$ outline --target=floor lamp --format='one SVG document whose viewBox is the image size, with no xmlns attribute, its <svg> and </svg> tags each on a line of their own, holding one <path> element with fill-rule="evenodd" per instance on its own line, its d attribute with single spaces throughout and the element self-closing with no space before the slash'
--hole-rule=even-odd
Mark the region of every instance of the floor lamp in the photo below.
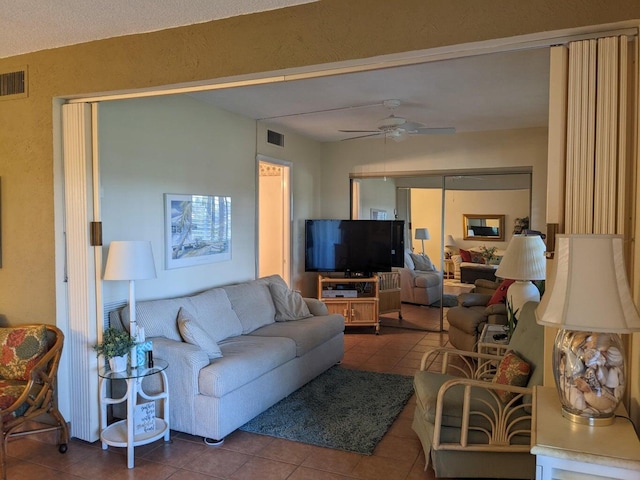
<svg viewBox="0 0 640 480">
<path fill-rule="evenodd" d="M 428 228 L 417 228 L 415 232 L 415 238 L 421 240 L 422 242 L 422 254 L 425 255 L 424 242 L 424 240 L 429 240 L 430 238 Z"/>
<path fill-rule="evenodd" d="M 120 281 L 125 280 L 129 280 L 129 288 L 130 334 L 138 342 L 140 338 L 140 332 L 138 328 L 136 319 L 135 296 L 135 280 L 139 280 L 156 278 L 156 273 L 151 244 L 149 241 L 112 241 L 110 245 L 104 275 L 104 280 Z"/>
</svg>

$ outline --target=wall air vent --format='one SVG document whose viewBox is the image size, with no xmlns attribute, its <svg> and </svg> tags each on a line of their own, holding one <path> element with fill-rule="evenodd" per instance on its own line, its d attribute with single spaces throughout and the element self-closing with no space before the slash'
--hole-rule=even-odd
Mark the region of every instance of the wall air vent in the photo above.
<svg viewBox="0 0 640 480">
<path fill-rule="evenodd" d="M 24 98 L 28 97 L 27 88 L 28 81 L 27 76 L 27 69 L 25 66 L 24 68 L 10 71 L 0 72 L 0 100 L 6 100 L 13 99 Z"/>
<path fill-rule="evenodd" d="M 267 130 L 267 143 L 275 145 L 282 147 L 284 147 L 284 135 L 280 133 L 271 130 Z"/>
</svg>

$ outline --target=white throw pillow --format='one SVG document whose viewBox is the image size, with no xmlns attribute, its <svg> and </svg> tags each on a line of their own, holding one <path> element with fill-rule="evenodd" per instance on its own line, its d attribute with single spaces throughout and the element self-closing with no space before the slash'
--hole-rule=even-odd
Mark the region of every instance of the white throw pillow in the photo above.
<svg viewBox="0 0 640 480">
<path fill-rule="evenodd" d="M 302 296 L 297 292 L 291 290 L 287 287 L 273 282 L 269 287 L 276 310 L 275 321 L 280 322 L 299 320 L 313 316 L 310 312 L 308 307 Z"/>
<path fill-rule="evenodd" d="M 410 270 L 415 270 L 415 266 L 411 256 L 412 254 L 410 250 L 406 250 L 404 254 L 404 260 L 405 268 L 409 269 Z"/>
<path fill-rule="evenodd" d="M 187 343 L 192 344 L 197 346 L 207 354 L 210 359 L 219 358 L 223 356 L 222 351 L 212 337 L 195 322 L 191 314 L 183 308 L 181 308 L 178 314 L 178 328 L 183 340 Z"/>
</svg>

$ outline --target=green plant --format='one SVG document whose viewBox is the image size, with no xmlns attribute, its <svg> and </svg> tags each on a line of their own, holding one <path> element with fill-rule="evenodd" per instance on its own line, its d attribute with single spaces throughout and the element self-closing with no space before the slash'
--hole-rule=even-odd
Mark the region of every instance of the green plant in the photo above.
<svg viewBox="0 0 640 480">
<path fill-rule="evenodd" d="M 128 354 L 135 344 L 135 340 L 126 331 L 111 327 L 104 330 L 102 342 L 93 346 L 93 349 L 100 355 L 102 355 L 108 359 L 111 358 Z"/>
<path fill-rule="evenodd" d="M 507 324 L 504 328 L 507 330 L 508 340 L 510 340 L 512 336 L 517 325 L 518 321 L 516 316 L 519 310 L 518 308 L 513 312 L 512 304 L 512 300 L 506 302 L 507 312 Z"/>
<path fill-rule="evenodd" d="M 498 248 L 494 246 L 490 247 L 486 247 L 484 245 L 480 247 L 480 254 L 484 259 L 487 264 L 491 261 L 497 259 L 496 253 L 497 249 Z"/>
</svg>

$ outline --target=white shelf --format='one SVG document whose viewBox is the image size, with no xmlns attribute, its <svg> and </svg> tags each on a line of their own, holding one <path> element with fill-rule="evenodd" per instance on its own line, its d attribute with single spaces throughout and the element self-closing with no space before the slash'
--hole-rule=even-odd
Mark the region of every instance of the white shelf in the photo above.
<svg viewBox="0 0 640 480">
<path fill-rule="evenodd" d="M 115 447 L 128 447 L 127 420 L 125 419 L 112 424 L 102 431 L 101 436 L 101 441 Z M 133 442 L 133 446 L 138 446 L 147 444 L 157 440 L 163 437 L 169 427 L 167 423 L 163 419 L 155 417 L 155 430 L 151 432 L 147 432 L 140 434 L 134 436 Z"/>
</svg>

